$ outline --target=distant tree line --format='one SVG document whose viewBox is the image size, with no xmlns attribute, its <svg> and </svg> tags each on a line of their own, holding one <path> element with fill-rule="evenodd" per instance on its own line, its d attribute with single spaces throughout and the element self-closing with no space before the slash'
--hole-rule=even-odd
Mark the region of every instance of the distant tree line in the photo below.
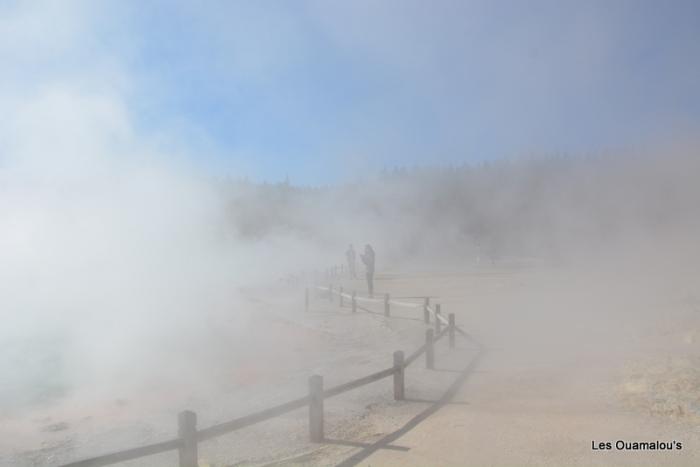
<svg viewBox="0 0 700 467">
<path fill-rule="evenodd" d="M 700 189 L 694 178 L 700 171 L 700 158 L 682 155 L 620 157 L 572 157 L 558 156 L 447 167 L 384 168 L 366 179 L 340 185 L 314 188 L 293 186 L 288 183 L 258 184 L 243 180 L 222 182 L 221 187 L 228 203 L 232 230 L 242 238 L 263 239 L 270 235 L 295 235 L 328 244 L 343 244 L 350 238 L 379 238 L 396 255 L 453 253 L 458 252 L 495 259 L 505 255 L 555 257 L 574 247 L 596 248 L 622 242 L 631 235 L 660 235 L 667 231 L 695 229 L 700 223 Z"/>
</svg>

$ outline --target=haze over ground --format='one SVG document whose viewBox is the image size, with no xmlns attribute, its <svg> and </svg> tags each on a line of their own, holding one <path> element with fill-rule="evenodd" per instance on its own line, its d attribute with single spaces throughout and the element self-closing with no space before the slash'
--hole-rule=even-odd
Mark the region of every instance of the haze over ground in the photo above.
<svg viewBox="0 0 700 467">
<path fill-rule="evenodd" d="M 250 332 L 248 290 L 292 274 L 338 264 L 348 243 L 372 243 L 378 251 L 378 268 L 393 273 L 499 267 L 514 261 L 587 272 L 589 278 L 648 272 L 687 279 L 697 273 L 700 203 L 698 130 L 700 126 L 700 7 L 693 1 L 538 2 L 384 1 L 91 2 L 74 0 L 25 2 L 0 0 L 0 313 L 0 415 L 14 418 L 72 401 L 114 400 L 178 380 L 185 370 L 197 388 L 215 393 L 222 387 L 213 375 L 234 365 L 227 341 Z"/>
</svg>

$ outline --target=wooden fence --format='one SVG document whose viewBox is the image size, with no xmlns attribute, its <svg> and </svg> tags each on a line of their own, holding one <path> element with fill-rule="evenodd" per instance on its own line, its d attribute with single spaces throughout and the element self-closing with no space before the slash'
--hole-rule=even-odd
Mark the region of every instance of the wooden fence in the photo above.
<svg viewBox="0 0 700 467">
<path fill-rule="evenodd" d="M 382 300 L 360 297 L 354 292 L 347 294 L 340 287 L 337 291 L 331 286 L 316 288 L 324 292 L 331 301 L 337 296 L 342 308 L 346 299 L 350 301 L 351 310 L 356 313 L 357 309 L 373 312 L 358 305 L 358 301 L 384 303 L 384 313 L 387 317 L 391 316 L 391 305 L 422 308 L 425 322 L 429 324 L 431 315 L 434 317 L 435 328 L 426 329 L 424 344 L 406 357 L 400 350 L 393 353 L 391 366 L 385 369 L 340 385 L 324 389 L 322 375 L 311 375 L 308 381 L 308 392 L 305 396 L 235 419 L 201 429 L 197 429 L 197 414 L 191 411 L 184 411 L 178 414 L 177 425 L 178 438 L 65 464 L 60 467 L 91 467 L 104 466 L 170 451 L 178 450 L 179 467 L 198 467 L 198 443 L 256 424 L 301 408 L 308 407 L 308 419 L 309 437 L 312 442 L 322 442 L 324 438 L 324 404 L 325 400 L 368 384 L 393 376 L 393 392 L 395 400 L 405 400 L 405 369 L 412 363 L 425 354 L 425 367 L 433 370 L 435 363 L 434 345 L 447 334 L 450 348 L 454 348 L 456 332 L 465 337 L 470 337 L 456 325 L 454 314 L 450 314 L 447 321 L 441 314 L 440 305 L 436 304 L 434 309 L 430 307 L 429 298 L 425 298 L 423 305 L 392 300 L 387 293 Z M 309 289 L 305 288 L 305 305 L 307 312 L 309 307 Z"/>
<path fill-rule="evenodd" d="M 311 282 L 318 283 L 323 280 L 348 279 L 356 278 L 351 276 L 349 269 L 344 264 L 340 264 L 322 270 L 306 271 L 287 275 L 279 280 L 289 285 L 300 285 Z"/>
</svg>

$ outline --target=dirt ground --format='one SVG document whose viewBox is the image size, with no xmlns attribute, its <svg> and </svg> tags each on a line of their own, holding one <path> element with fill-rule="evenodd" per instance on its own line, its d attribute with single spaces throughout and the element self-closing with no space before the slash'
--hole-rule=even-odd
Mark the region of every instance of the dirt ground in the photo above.
<svg viewBox="0 0 700 467">
<path fill-rule="evenodd" d="M 435 295 L 445 312 L 455 312 L 458 323 L 486 346 L 486 352 L 467 373 L 448 404 L 415 401 L 438 401 L 451 384 L 444 380 L 442 388 L 428 386 L 430 371 L 410 370 L 408 402 L 388 405 L 369 417 L 373 422 L 356 441 L 365 445 L 352 450 L 325 449 L 324 454 L 308 460 L 310 465 L 441 465 L 700 465 L 700 426 L 696 415 L 700 413 L 700 382 L 696 359 L 700 353 L 697 332 L 700 327 L 698 276 L 690 271 L 669 277 L 660 272 L 632 274 L 611 268 L 607 271 L 520 267 L 510 266 L 464 272 L 405 276 L 386 275 L 380 282 L 382 290 L 395 295 Z M 475 353 L 465 342 L 455 356 L 444 355 L 442 370 L 457 372 L 468 366 Z M 616 450 L 617 440 L 628 442 L 681 442 L 682 450 Z M 591 449 L 600 442 L 611 442 L 612 450 Z M 646 388 L 639 388 L 639 379 L 647 378 Z M 658 410 L 669 405 L 679 410 Z M 452 381 L 461 375 L 452 372 Z M 394 424 L 386 423 L 392 414 Z"/>
<path fill-rule="evenodd" d="M 464 270 L 403 274 L 388 272 L 378 275 L 377 293 L 388 292 L 398 300 L 418 303 L 421 299 L 405 298 L 428 295 L 441 304 L 443 313 L 455 313 L 457 324 L 485 346 L 482 355 L 471 341 L 459 338 L 457 349 L 450 351 L 442 340 L 438 346 L 436 370 L 426 370 L 421 359 L 406 370 L 407 401 L 393 402 L 390 378 L 326 401 L 326 443 L 314 445 L 307 440 L 306 412 L 302 410 L 200 445 L 201 466 L 278 465 L 446 466 L 579 465 L 700 465 L 700 426 L 695 411 L 699 393 L 694 381 L 700 342 L 695 336 L 700 328 L 700 278 L 696 273 L 680 271 L 671 278 L 661 272 L 632 275 L 609 267 L 606 272 L 514 264 Z M 143 397 L 106 413 L 86 407 L 78 418 L 59 413 L 3 420 L 2 436 L 16 444 L 0 447 L 2 465 L 45 466 L 172 437 L 176 412 L 186 407 L 197 411 L 201 428 L 305 394 L 308 375 L 322 374 L 327 387 L 389 367 L 393 350 L 411 351 L 422 344 L 425 327 L 420 308 L 393 307 L 391 320 L 381 316 L 382 305 L 371 307 L 380 314 L 353 313 L 323 298 L 312 298 L 310 312 L 304 313 L 302 289 L 288 287 L 271 297 L 256 289 L 246 292 L 256 304 L 256 320 L 272 324 L 275 332 L 259 349 L 273 347 L 276 351 L 259 353 L 264 364 L 238 364 L 228 377 L 232 383 L 217 392 L 186 391 L 163 401 Z M 621 441 L 636 442 L 681 442 L 682 450 L 648 451 L 592 450 L 592 443 Z M 123 464 L 131 466 L 175 465 L 175 456 L 168 454 Z M 346 290 L 364 291 L 363 281 L 340 281 Z"/>
</svg>

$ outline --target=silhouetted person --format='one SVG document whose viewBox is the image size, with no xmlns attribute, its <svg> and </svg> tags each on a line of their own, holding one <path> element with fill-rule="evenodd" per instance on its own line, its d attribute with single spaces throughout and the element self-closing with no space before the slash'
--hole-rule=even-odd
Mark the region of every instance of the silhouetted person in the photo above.
<svg viewBox="0 0 700 467">
<path fill-rule="evenodd" d="M 346 252 L 347 261 L 348 265 L 348 269 L 349 277 L 353 279 L 357 277 L 356 270 L 356 253 L 352 244 L 350 244 L 348 249 Z"/>
<path fill-rule="evenodd" d="M 364 252 L 365 253 L 360 256 L 365 266 L 366 272 L 366 276 L 368 287 L 369 296 L 373 298 L 373 290 L 374 292 L 373 283 L 375 263 L 375 253 L 371 245 L 367 244 L 365 247 Z"/>
</svg>

